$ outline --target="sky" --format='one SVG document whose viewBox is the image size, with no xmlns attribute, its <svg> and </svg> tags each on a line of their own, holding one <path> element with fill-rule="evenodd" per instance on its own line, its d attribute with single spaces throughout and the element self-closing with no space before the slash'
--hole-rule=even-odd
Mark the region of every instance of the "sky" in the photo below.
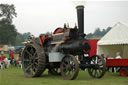
<svg viewBox="0 0 128 85">
<path fill-rule="evenodd" d="M 38 36 L 43 33 L 50 32 L 54 32 L 55 29 L 59 27 L 63 27 L 64 23 L 69 23 L 70 28 L 71 27 L 74 27 L 75 23 L 77 23 L 77 16 L 75 6 L 73 2 L 75 0 L 0 0 L 0 3 L 4 3 L 13 4 L 15 5 L 17 14 L 18 14 L 16 18 L 14 18 L 13 23 L 14 24 L 15 24 L 17 30 L 21 33 L 30 32 L 36 36 Z M 85 5 L 84 14 L 85 15 L 84 18 L 85 22 L 84 23 L 85 26 L 84 27 L 85 31 L 83 32 L 87 33 L 94 32 L 96 28 L 106 29 L 109 26 L 113 26 L 118 22 L 127 23 L 128 21 L 128 1 L 119 1 L 121 0 L 115 1 L 102 1 L 91 1 L 87 0 Z M 80 0 L 76 0 L 78 1 Z"/>
</svg>

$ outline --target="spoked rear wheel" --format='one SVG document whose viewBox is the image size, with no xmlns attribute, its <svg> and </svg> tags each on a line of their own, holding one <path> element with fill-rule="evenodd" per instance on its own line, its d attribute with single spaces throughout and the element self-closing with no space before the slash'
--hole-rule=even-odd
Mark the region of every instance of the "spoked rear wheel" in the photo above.
<svg viewBox="0 0 128 85">
<path fill-rule="evenodd" d="M 77 76 L 79 72 L 79 66 L 78 62 L 74 56 L 72 55 L 66 55 L 63 59 L 61 63 L 61 67 L 60 65 L 61 70 L 61 74 L 64 78 L 66 80 L 74 80 Z"/>
<path fill-rule="evenodd" d="M 92 67 L 88 68 L 88 71 L 91 77 L 98 78 L 99 78 L 103 77 L 106 71 L 106 67 L 104 59 L 100 56 L 96 55 L 94 56 L 93 56 L 89 64 L 91 64 L 91 66 Z"/>
<path fill-rule="evenodd" d="M 29 77 L 36 77 L 40 76 L 45 69 L 45 57 L 44 50 L 41 48 L 42 47 L 36 44 L 28 44 L 25 48 L 22 55 L 22 64 L 25 75 Z"/>
</svg>

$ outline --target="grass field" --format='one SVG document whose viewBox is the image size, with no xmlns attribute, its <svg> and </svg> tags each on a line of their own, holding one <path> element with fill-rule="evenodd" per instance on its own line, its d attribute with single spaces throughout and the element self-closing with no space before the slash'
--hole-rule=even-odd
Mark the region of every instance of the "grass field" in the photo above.
<svg viewBox="0 0 128 85">
<path fill-rule="evenodd" d="M 25 76 L 22 70 L 23 69 L 21 69 L 17 67 L 9 67 L 11 68 L 4 69 L 0 69 L 0 85 L 128 85 L 128 77 L 125 77 L 119 76 L 119 73 L 115 73 L 107 72 L 103 78 L 99 79 L 91 78 L 87 72 L 86 71 L 84 72 L 85 71 L 80 71 L 78 76 L 76 80 L 62 80 L 64 79 L 60 76 L 50 75 L 47 74 L 47 71 L 45 71 L 43 75 L 41 77 L 35 78 L 29 78 Z"/>
</svg>

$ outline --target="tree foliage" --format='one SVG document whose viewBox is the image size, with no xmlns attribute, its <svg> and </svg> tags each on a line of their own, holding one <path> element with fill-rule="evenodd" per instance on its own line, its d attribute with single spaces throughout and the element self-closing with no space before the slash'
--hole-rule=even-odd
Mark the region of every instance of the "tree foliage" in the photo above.
<svg viewBox="0 0 128 85">
<path fill-rule="evenodd" d="M 24 38 L 24 41 L 27 41 L 29 36 L 32 34 L 29 32 L 24 33 L 22 34 Z"/>
<path fill-rule="evenodd" d="M 28 41 L 29 34 L 30 35 L 32 34 L 29 32 L 24 33 L 22 34 L 23 33 L 18 33 L 16 37 L 16 45 L 23 45 L 23 41 L 24 42 Z"/>
<path fill-rule="evenodd" d="M 23 35 L 21 33 L 17 33 L 16 40 L 16 45 L 22 45 L 25 40 L 24 39 Z"/>
<path fill-rule="evenodd" d="M 87 34 L 86 38 L 87 37 L 89 39 L 98 39 L 104 36 L 111 28 L 112 27 L 108 27 L 107 29 L 100 30 L 102 29 L 98 28 L 93 32 L 95 33 L 91 33 Z"/>
<path fill-rule="evenodd" d="M 0 4 L 0 16 L 2 19 L 2 21 L 5 21 L 9 23 L 12 23 L 13 18 L 18 16 L 17 15 L 17 14 L 15 10 L 15 7 L 12 3 L 11 5 L 7 4 Z"/>
<path fill-rule="evenodd" d="M 15 45 L 16 38 L 17 32 L 17 31 L 15 27 L 12 23 L 13 18 L 16 17 L 17 13 L 15 12 L 15 8 L 13 4 L 12 5 L 6 4 L 0 4 L 0 44 L 1 44 Z"/>
<path fill-rule="evenodd" d="M 10 25 L 6 24 L 7 25 L 3 24 L 1 25 L 0 23 L 0 44 L 6 44 L 10 45 L 10 44 L 14 45 L 15 43 L 16 38 L 15 38 L 17 34 L 17 32 L 14 25 Z"/>
</svg>

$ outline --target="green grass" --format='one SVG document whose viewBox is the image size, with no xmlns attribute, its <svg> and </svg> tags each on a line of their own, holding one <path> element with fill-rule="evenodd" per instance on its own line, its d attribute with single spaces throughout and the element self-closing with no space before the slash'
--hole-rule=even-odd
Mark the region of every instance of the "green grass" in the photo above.
<svg viewBox="0 0 128 85">
<path fill-rule="evenodd" d="M 35 78 L 29 78 L 25 76 L 22 70 L 23 69 L 21 69 L 17 67 L 9 67 L 11 68 L 4 69 L 0 69 L 0 85 L 128 85 L 128 77 L 125 77 L 119 76 L 119 73 L 115 73 L 107 72 L 103 78 L 99 79 L 91 78 L 87 72 L 86 71 L 84 72 L 85 71 L 80 71 L 78 76 L 76 80 L 62 80 L 64 79 L 60 76 L 50 75 L 47 74 L 47 71 L 45 71 L 43 75 L 41 77 Z"/>
</svg>

